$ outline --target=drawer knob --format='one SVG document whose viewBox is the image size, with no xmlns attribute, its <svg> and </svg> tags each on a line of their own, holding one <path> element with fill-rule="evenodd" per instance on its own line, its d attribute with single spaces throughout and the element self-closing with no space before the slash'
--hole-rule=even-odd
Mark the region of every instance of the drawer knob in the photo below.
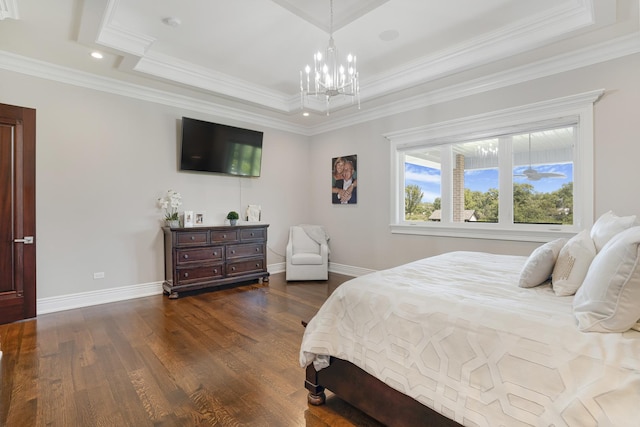
<svg viewBox="0 0 640 427">
<path fill-rule="evenodd" d="M 255 236 L 255 233 L 252 232 L 250 233 L 251 237 Z"/>
<path fill-rule="evenodd" d="M 217 252 L 214 251 L 213 254 L 213 256 L 217 256 Z"/>
<path fill-rule="evenodd" d="M 236 270 L 236 267 L 232 266 L 231 270 L 234 271 Z"/>
<path fill-rule="evenodd" d="M 190 238 L 192 241 L 195 240 L 195 236 L 192 235 Z"/>
<path fill-rule="evenodd" d="M 223 236 L 223 239 L 226 239 L 227 235 L 225 234 L 223 234 L 222 238 Z"/>
<path fill-rule="evenodd" d="M 234 254 L 237 252 L 235 250 L 231 250 L 231 253 Z"/>
<path fill-rule="evenodd" d="M 214 275 L 215 274 L 219 273 L 218 272 L 218 271 L 215 267 L 213 270 Z"/>
<path fill-rule="evenodd" d="M 260 250 L 261 249 L 257 247 L 255 248 L 256 252 L 259 252 Z"/>
<path fill-rule="evenodd" d="M 256 263 L 256 267 L 260 267 L 260 264 L 258 263 Z"/>
<path fill-rule="evenodd" d="M 184 273 L 183 277 L 187 278 L 188 276 L 189 278 L 189 273 Z"/>
<path fill-rule="evenodd" d="M 184 259 L 188 259 L 189 258 L 188 254 L 184 254 L 183 257 Z"/>
</svg>

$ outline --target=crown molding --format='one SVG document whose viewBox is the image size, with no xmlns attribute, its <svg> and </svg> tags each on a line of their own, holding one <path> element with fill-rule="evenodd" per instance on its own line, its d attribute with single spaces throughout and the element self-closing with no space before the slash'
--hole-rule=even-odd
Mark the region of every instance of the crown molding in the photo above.
<svg viewBox="0 0 640 427">
<path fill-rule="evenodd" d="M 25 57 L 4 51 L 0 51 L 0 68 L 10 71 L 45 79 L 136 99 L 208 114 L 247 123 L 255 124 L 280 130 L 309 136 L 307 127 L 294 124 L 289 121 L 274 118 L 219 104 L 169 92 L 146 87 L 88 73 Z"/>
<path fill-rule="evenodd" d="M 247 101 L 282 112 L 290 113 L 291 109 L 291 104 L 288 96 L 276 91 L 266 89 L 262 86 L 252 84 L 246 81 L 190 63 L 166 55 L 150 52 L 149 54 L 139 59 L 132 69 L 136 71 L 209 91 L 226 96 Z"/>
<path fill-rule="evenodd" d="M 109 0 L 100 23 L 98 33 L 95 42 L 104 46 L 115 49 L 119 51 L 138 56 L 144 56 L 156 39 L 147 35 L 131 31 L 122 27 L 115 22 L 115 12 L 120 3 L 120 0 Z"/>
<path fill-rule="evenodd" d="M 379 75 L 362 80 L 361 98 L 364 100 L 381 96 L 386 93 L 404 89 L 431 81 L 444 76 L 463 71 L 533 49 L 540 47 L 561 36 L 590 25 L 594 24 L 593 0 L 577 0 L 575 7 L 561 6 L 505 27 L 431 55 L 419 59 L 410 64 L 406 64 Z"/>
<path fill-rule="evenodd" d="M 294 124 L 285 119 L 278 119 L 189 97 L 103 77 L 10 53 L 5 51 L 0 51 L 0 69 L 11 71 L 45 79 L 129 97 L 239 121 L 252 123 L 263 126 L 307 136 L 311 136 L 417 109 L 541 78 L 634 54 L 640 53 L 640 33 L 636 32 L 632 34 L 572 52 L 462 83 L 418 95 L 378 107 L 359 110 L 347 116 L 339 118 L 334 116 L 331 121 L 315 126 L 307 126 Z"/>
<path fill-rule="evenodd" d="M 106 47 L 112 48 L 122 52 L 138 56 L 143 56 L 155 41 L 155 39 L 146 35 L 129 31 L 125 29 L 114 26 L 111 26 L 101 29 L 95 42 Z"/>
<path fill-rule="evenodd" d="M 326 123 L 311 127 L 309 132 L 314 135 L 406 112 L 478 94 L 577 69 L 634 54 L 640 53 L 640 33 L 636 32 L 625 36 L 575 51 L 504 71 L 480 78 L 428 92 L 378 107 L 360 110 L 349 115 Z"/>
<path fill-rule="evenodd" d="M 361 102 L 383 96 L 390 93 L 429 82 L 443 76 L 460 72 L 542 46 L 561 36 L 595 23 L 593 0 L 575 0 L 574 4 L 564 4 L 479 37 L 469 42 L 460 44 L 375 76 L 362 79 Z M 155 53 L 150 49 L 154 38 L 131 32 L 116 25 L 113 16 L 121 0 L 109 0 L 97 38 L 97 42 L 111 48 L 137 56 L 139 59 L 134 67 L 135 71 L 188 85 L 282 112 L 291 113 L 300 108 L 300 94 L 290 95 L 270 90 L 226 74 L 218 73 L 195 64 L 172 57 Z M 353 102 L 347 98 L 335 98 L 328 107 L 324 100 L 305 99 L 305 109 L 317 112 L 326 112 L 328 108 L 337 109 L 347 106 Z"/>
<path fill-rule="evenodd" d="M 8 18 L 15 19 L 15 20 L 19 19 L 19 13 L 18 11 L 17 0 L 0 0 L 0 21 Z"/>
</svg>

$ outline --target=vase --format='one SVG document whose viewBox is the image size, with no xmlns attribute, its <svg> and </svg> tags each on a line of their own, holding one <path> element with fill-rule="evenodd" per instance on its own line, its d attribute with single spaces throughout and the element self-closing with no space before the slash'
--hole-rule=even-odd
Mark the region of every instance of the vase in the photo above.
<svg viewBox="0 0 640 427">
<path fill-rule="evenodd" d="M 179 220 L 167 220 L 166 222 L 167 226 L 171 227 L 172 228 L 178 228 L 180 227 Z"/>
<path fill-rule="evenodd" d="M 237 219 L 230 219 L 229 222 L 230 220 L 230 225 L 233 226 L 235 226 L 237 222 Z"/>
</svg>

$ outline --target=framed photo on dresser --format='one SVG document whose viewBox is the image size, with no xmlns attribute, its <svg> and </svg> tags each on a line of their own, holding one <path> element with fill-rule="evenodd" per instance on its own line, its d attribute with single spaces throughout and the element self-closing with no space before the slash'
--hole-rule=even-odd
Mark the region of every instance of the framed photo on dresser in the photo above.
<svg viewBox="0 0 640 427">
<path fill-rule="evenodd" d="M 183 227 L 187 228 L 188 227 L 193 227 L 194 225 L 194 220 L 193 211 L 184 211 L 184 223 Z"/>
<path fill-rule="evenodd" d="M 200 226 L 204 224 L 204 220 L 205 214 L 202 212 L 196 212 L 194 216 L 194 221 L 196 226 Z"/>
</svg>

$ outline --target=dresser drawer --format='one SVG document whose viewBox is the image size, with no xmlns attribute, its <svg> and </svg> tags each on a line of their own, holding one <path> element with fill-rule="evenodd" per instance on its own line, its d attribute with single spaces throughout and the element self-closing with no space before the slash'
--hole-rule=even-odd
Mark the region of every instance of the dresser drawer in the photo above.
<svg viewBox="0 0 640 427">
<path fill-rule="evenodd" d="M 208 243 L 208 231 L 204 230 L 205 231 L 191 231 L 185 232 L 181 231 L 176 233 L 176 246 L 180 246 L 201 245 Z"/>
<path fill-rule="evenodd" d="M 263 258 L 255 258 L 257 259 L 247 260 L 236 262 L 228 263 L 227 268 L 227 276 L 234 276 L 257 272 L 261 272 L 265 270 L 264 266 L 265 262 Z"/>
<path fill-rule="evenodd" d="M 224 265 L 216 265 L 214 266 L 183 268 L 176 269 L 177 275 L 176 280 L 178 284 L 187 284 L 200 281 L 218 279 L 224 276 Z"/>
<path fill-rule="evenodd" d="M 264 255 L 265 243 L 251 243 L 247 244 L 228 245 L 226 248 L 226 259 L 230 260 L 243 257 Z"/>
<path fill-rule="evenodd" d="M 266 240 L 266 228 L 243 228 L 240 232 L 240 240 L 243 241 L 259 240 L 262 241 Z"/>
<path fill-rule="evenodd" d="M 176 249 L 176 264 L 181 265 L 198 262 L 214 261 L 222 262 L 223 258 L 224 248 L 221 246 L 212 246 L 212 247 L 181 249 Z"/>
<path fill-rule="evenodd" d="M 229 230 L 219 230 L 211 231 L 211 242 L 223 242 L 221 243 L 227 242 L 231 242 L 238 241 L 238 229 L 231 229 Z"/>
</svg>

